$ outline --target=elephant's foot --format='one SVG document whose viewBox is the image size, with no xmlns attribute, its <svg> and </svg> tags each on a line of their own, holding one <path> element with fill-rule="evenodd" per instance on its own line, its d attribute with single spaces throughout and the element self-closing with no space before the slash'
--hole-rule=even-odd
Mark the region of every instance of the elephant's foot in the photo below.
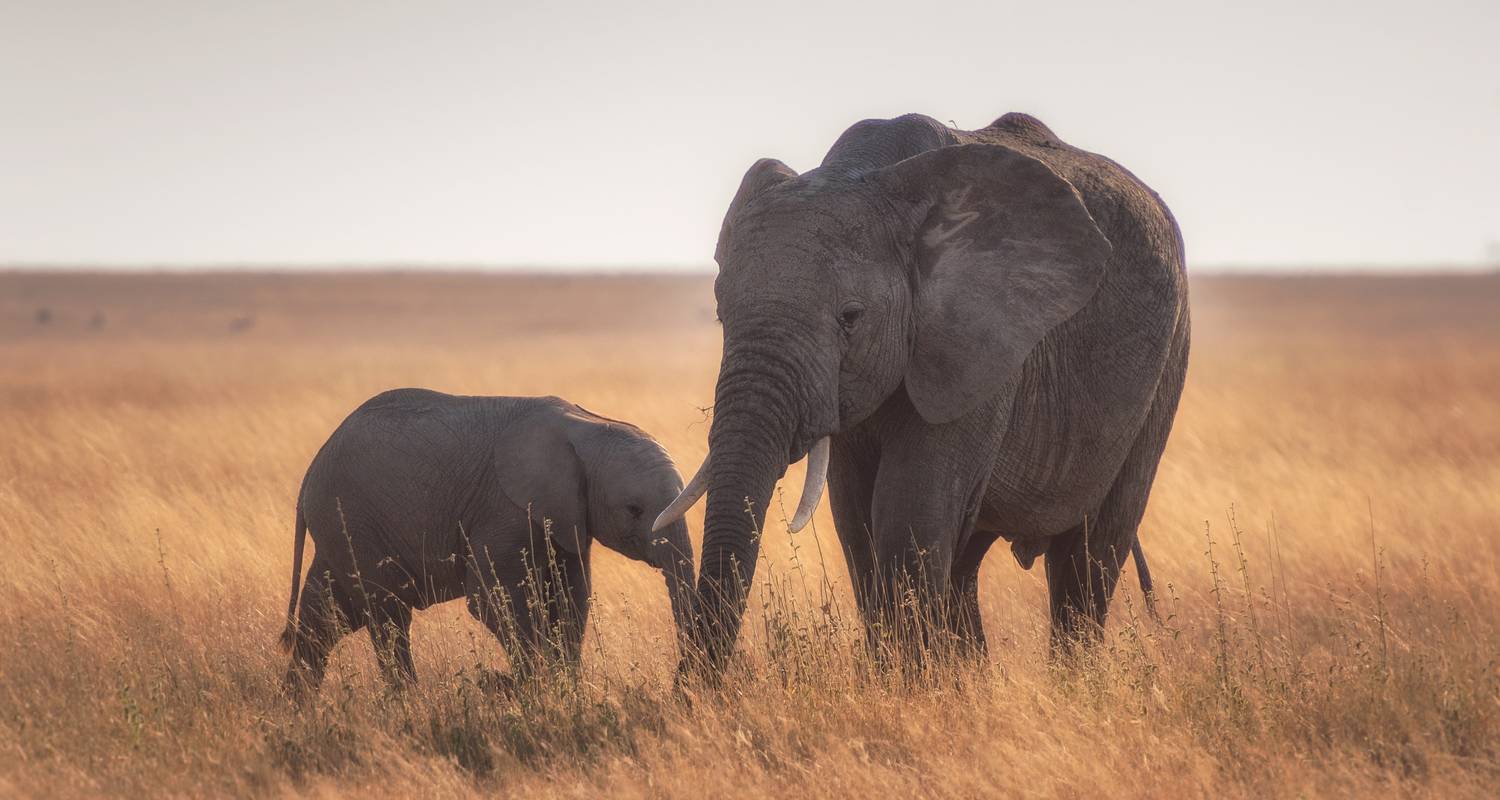
<svg viewBox="0 0 1500 800">
<path fill-rule="evenodd" d="M 486 668 L 479 668 L 475 683 L 484 693 L 505 698 L 514 697 L 517 692 L 520 681 L 511 674 Z"/>
</svg>

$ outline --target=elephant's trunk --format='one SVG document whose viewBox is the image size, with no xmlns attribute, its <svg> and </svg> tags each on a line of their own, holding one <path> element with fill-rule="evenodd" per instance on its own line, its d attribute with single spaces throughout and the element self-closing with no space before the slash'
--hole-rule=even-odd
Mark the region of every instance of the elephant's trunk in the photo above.
<svg viewBox="0 0 1500 800">
<path fill-rule="evenodd" d="M 745 606 L 746 595 L 753 579 L 766 512 L 774 486 L 788 465 L 799 418 L 797 384 L 790 380 L 790 370 L 776 369 L 774 363 L 758 358 L 755 368 L 739 367 L 727 351 L 716 392 L 715 416 L 710 431 L 709 476 L 699 588 L 699 616 L 692 640 L 711 672 L 721 668 L 734 647 Z"/>
<path fill-rule="evenodd" d="M 690 641 L 696 604 L 694 597 L 694 554 L 686 522 L 680 520 L 653 534 L 648 561 L 663 572 L 680 646 L 685 646 Z"/>
</svg>

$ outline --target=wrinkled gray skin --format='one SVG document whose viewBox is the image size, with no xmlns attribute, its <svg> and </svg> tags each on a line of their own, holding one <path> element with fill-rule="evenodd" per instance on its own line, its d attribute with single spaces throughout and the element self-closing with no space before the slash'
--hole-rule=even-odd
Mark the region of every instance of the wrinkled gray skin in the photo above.
<svg viewBox="0 0 1500 800">
<path fill-rule="evenodd" d="M 516 678 L 545 661 L 577 663 L 588 610 L 590 544 L 594 541 L 663 571 L 679 630 L 689 622 L 693 554 L 685 522 L 651 534 L 653 517 L 683 489 L 680 477 L 668 455 L 649 435 L 631 425 L 603 418 L 556 397 L 459 397 L 421 389 L 401 389 L 378 394 L 352 413 L 324 444 L 307 471 L 299 496 L 291 599 L 283 642 L 294 651 L 286 680 L 291 687 L 319 684 L 331 649 L 342 633 L 368 626 L 386 677 L 394 683 L 415 678 L 409 639 L 412 610 L 466 596 L 470 612 L 490 628 L 506 647 Z M 306 530 L 317 546 L 299 600 L 298 581 Z"/>
<path fill-rule="evenodd" d="M 1005 538 L 1024 567 L 1045 556 L 1055 646 L 1085 637 L 1102 623 L 1125 556 L 1131 550 L 1181 393 L 1190 343 L 1187 286 L 1179 227 L 1160 198 L 1119 164 L 1065 144 L 1034 117 L 1009 113 L 981 131 L 956 131 L 920 115 L 860 122 L 843 133 L 819 167 L 800 176 L 774 159 L 760 160 L 748 171 L 723 223 L 716 256 L 720 269 L 715 286 L 724 344 L 711 429 L 705 533 L 699 582 L 703 615 L 693 635 L 712 668 L 732 651 L 757 555 L 757 538 L 775 482 L 822 437 L 833 435 L 829 487 L 834 518 L 866 624 L 894 621 L 896 580 L 916 580 L 920 608 L 973 654 L 985 651 L 975 582 L 982 559 L 997 538 Z"/>
</svg>

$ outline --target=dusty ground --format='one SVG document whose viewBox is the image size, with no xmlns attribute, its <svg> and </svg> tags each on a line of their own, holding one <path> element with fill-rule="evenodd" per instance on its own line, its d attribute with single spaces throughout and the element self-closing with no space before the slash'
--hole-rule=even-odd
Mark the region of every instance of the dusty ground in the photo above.
<svg viewBox="0 0 1500 800">
<path fill-rule="evenodd" d="M 1121 583 L 1106 645 L 1083 670 L 1048 669 L 1044 582 L 998 549 L 986 563 L 981 594 L 993 651 L 987 670 L 904 686 L 864 670 L 844 571 L 825 503 L 810 533 L 771 527 L 738 669 L 727 691 L 673 695 L 669 613 L 657 579 L 644 567 L 596 549 L 597 593 L 582 682 L 515 699 L 485 694 L 473 677 L 504 660 L 458 604 L 419 615 L 414 635 L 420 686 L 392 696 L 380 685 L 366 637 L 344 642 L 317 703 L 298 711 L 276 693 L 284 658 L 275 643 L 288 593 L 293 495 L 307 461 L 338 421 L 371 393 L 411 384 L 461 393 L 558 394 L 655 432 L 688 472 L 702 459 L 718 348 L 710 282 L 701 278 L 561 278 L 365 275 L 104 276 L 0 274 L 0 753 L 0 795 L 436 794 L 683 796 L 792 787 L 821 795 L 877 791 L 929 796 L 1388 795 L 1492 796 L 1500 766 L 1500 278 L 1198 278 L 1193 289 L 1195 334 L 1188 386 L 1142 534 L 1171 617 L 1164 627 L 1142 622 L 1134 576 Z"/>
</svg>

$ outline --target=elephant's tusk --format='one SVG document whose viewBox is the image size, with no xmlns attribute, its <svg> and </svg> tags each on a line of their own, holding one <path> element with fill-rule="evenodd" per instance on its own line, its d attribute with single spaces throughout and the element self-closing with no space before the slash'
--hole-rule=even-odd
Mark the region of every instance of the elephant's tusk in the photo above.
<svg viewBox="0 0 1500 800">
<path fill-rule="evenodd" d="M 808 455 L 806 477 L 799 505 L 789 525 L 789 530 L 794 533 L 800 531 L 809 523 L 817 508 L 825 488 L 831 448 L 831 437 L 824 437 L 815 444 Z"/>
<path fill-rule="evenodd" d="M 700 468 L 677 498 L 660 513 L 653 524 L 652 532 L 657 532 L 681 518 L 707 491 L 709 461 L 706 457 Z"/>
</svg>

